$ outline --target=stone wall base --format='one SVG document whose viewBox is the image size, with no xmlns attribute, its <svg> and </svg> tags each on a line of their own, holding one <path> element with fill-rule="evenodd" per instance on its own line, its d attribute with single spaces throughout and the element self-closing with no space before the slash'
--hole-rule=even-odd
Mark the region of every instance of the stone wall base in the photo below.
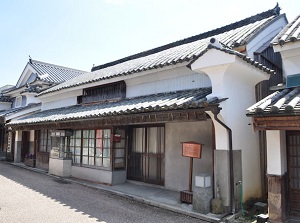
<svg viewBox="0 0 300 223">
<path fill-rule="evenodd" d="M 287 202 L 286 204 L 287 198 L 287 192 L 286 194 L 287 188 L 287 174 L 281 175 L 283 176 L 268 175 L 268 200 L 269 214 L 269 218 L 270 222 L 285 222 L 287 219 L 286 208 Z"/>
</svg>

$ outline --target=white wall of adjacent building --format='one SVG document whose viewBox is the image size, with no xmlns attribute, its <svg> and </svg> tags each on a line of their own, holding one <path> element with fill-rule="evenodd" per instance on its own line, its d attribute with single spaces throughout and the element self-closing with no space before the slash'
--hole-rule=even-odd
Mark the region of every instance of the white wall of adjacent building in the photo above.
<svg viewBox="0 0 300 223">
<path fill-rule="evenodd" d="M 299 65 L 300 57 L 300 41 L 293 43 L 287 43 L 282 46 L 277 45 L 273 47 L 275 52 L 280 52 L 282 58 L 283 68 L 283 73 L 285 77 L 290 75 L 299 74 L 300 72 L 300 63 Z"/>
<path fill-rule="evenodd" d="M 264 29 L 253 39 L 247 44 L 247 54 L 249 57 L 254 58 L 254 52 L 256 52 L 262 45 L 271 40 L 286 26 L 287 22 L 285 16 L 281 15 L 277 20 Z"/>
</svg>

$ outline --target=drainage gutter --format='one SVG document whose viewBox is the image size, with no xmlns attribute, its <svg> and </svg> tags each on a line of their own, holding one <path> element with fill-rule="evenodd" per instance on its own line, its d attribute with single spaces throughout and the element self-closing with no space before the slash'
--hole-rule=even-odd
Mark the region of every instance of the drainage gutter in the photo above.
<svg viewBox="0 0 300 223">
<path fill-rule="evenodd" d="M 234 182 L 233 163 L 233 158 L 232 139 L 232 131 L 225 123 L 220 120 L 217 116 L 220 112 L 220 108 L 216 108 L 218 109 L 213 109 L 212 112 L 214 115 L 214 119 L 227 130 L 228 134 L 229 142 L 229 165 L 230 191 L 230 206 L 232 214 L 235 214 L 235 205 L 233 201 L 234 201 Z"/>
</svg>

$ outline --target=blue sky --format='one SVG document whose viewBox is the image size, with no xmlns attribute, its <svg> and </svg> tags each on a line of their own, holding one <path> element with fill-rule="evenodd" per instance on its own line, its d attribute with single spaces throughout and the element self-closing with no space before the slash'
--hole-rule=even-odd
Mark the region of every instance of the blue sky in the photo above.
<svg viewBox="0 0 300 223">
<path fill-rule="evenodd" d="M 8 84 L 15 85 L 27 62 L 30 54 L 32 59 L 88 71 L 92 68 L 93 64 L 98 65 L 117 59 L 207 31 L 229 24 L 275 7 L 277 1 L 282 9 L 281 13 L 286 13 L 289 22 L 300 13 L 300 0 L 253 0 L 249 1 L 233 0 L 216 0 L 212 1 L 192 0 L 67 0 L 0 0 L 0 27 L 1 31 L 0 40 L 0 69 L 1 79 L 0 86 Z"/>
</svg>

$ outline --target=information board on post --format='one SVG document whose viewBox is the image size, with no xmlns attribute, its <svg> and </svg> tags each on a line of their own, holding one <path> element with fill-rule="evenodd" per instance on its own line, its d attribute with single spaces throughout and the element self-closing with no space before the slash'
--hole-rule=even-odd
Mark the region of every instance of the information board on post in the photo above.
<svg viewBox="0 0 300 223">
<path fill-rule="evenodd" d="M 200 159 L 201 157 L 202 144 L 194 142 L 182 142 L 182 156 L 193 158 L 197 158 Z"/>
</svg>

